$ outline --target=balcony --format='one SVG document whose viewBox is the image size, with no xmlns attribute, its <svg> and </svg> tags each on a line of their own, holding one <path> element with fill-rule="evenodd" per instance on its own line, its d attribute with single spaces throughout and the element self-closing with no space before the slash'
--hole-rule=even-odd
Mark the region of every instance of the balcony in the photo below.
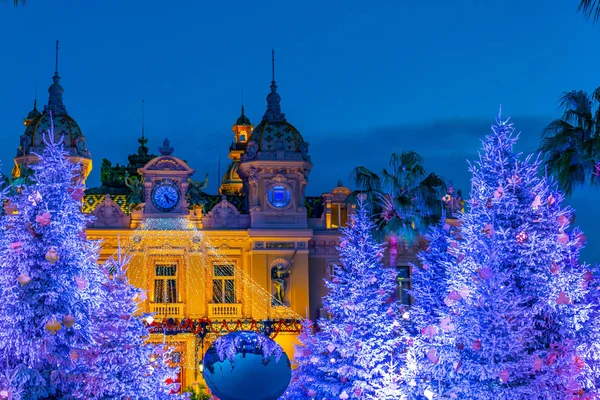
<svg viewBox="0 0 600 400">
<path fill-rule="evenodd" d="M 208 318 L 213 319 L 237 319 L 242 317 L 242 303 L 228 303 L 218 304 L 208 303 Z"/>
<path fill-rule="evenodd" d="M 180 319 L 184 318 L 184 303 L 150 303 L 150 312 L 155 314 L 155 319 L 166 318 L 175 318 Z"/>
</svg>

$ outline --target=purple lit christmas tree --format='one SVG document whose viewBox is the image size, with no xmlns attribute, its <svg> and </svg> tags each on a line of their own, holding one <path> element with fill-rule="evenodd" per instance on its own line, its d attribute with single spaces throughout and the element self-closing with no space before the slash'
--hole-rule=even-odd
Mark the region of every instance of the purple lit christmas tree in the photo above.
<svg viewBox="0 0 600 400">
<path fill-rule="evenodd" d="M 60 144 L 47 142 L 45 150 L 39 157 L 39 164 L 31 166 L 34 171 L 34 184 L 20 187 L 4 206 L 5 213 L 0 224 L 0 287 L 2 299 L 0 303 L 0 369 L 8 382 L 4 382 L 7 398 L 20 399 L 70 398 L 80 394 L 83 381 L 79 368 L 79 352 L 93 344 L 91 316 L 98 310 L 101 273 L 97 266 L 97 244 L 86 240 L 85 229 L 87 220 L 81 211 L 81 201 L 84 191 L 79 167 L 67 160 Z M 54 138 L 53 132 L 44 137 Z"/>
<path fill-rule="evenodd" d="M 429 252 L 421 255 L 422 269 L 415 276 L 417 304 L 412 312 L 421 331 L 409 353 L 409 366 L 414 375 L 412 399 L 592 399 L 597 395 L 599 326 L 597 283 L 586 265 L 577 261 L 585 239 L 579 230 L 569 227 L 574 210 L 561 205 L 563 197 L 547 179 L 538 177 L 539 162 L 529 157 L 524 159 L 512 149 L 518 137 L 511 124 L 499 118 L 483 145 L 479 161 L 470 168 L 473 175 L 470 210 L 461 216 L 460 238 L 440 239 L 445 235 L 440 231 L 432 233 Z M 439 290 L 428 286 L 426 279 L 440 280 Z M 432 270 L 431 278 L 425 275 Z"/>
<path fill-rule="evenodd" d="M 147 343 L 149 335 L 142 319 L 148 316 L 139 314 L 138 302 L 145 299 L 143 291 L 129 284 L 126 275 L 126 266 L 131 257 L 123 257 L 119 248 L 117 258 L 111 258 L 104 264 L 105 281 L 102 285 L 102 307 L 92 317 L 92 333 L 95 342 L 93 347 L 82 353 L 82 359 L 86 366 L 84 399 L 123 399 L 127 398 L 152 399 L 156 400 L 170 398 L 170 392 L 176 393 L 179 389 L 178 384 L 166 385 L 167 380 L 175 381 L 177 370 L 169 367 L 170 353 L 166 346 Z"/>
<path fill-rule="evenodd" d="M 302 345 L 298 346 L 296 360 L 297 366 L 286 399 L 399 399 L 403 393 L 399 365 L 404 347 L 401 334 L 402 330 L 398 320 L 396 307 L 391 303 L 391 296 L 396 287 L 395 282 L 396 273 L 393 269 L 385 268 L 382 263 L 383 249 L 372 237 L 373 225 L 362 202 L 347 228 L 342 229 L 343 234 L 339 248 L 341 264 L 335 268 L 331 281 L 325 281 L 329 292 L 324 298 L 324 306 L 331 315 L 331 319 L 320 319 L 318 323 L 320 331 L 313 335 L 307 325 L 301 338 Z"/>
<path fill-rule="evenodd" d="M 451 328 L 449 324 L 448 307 L 444 301 L 448 291 L 448 285 L 447 264 L 453 261 L 454 256 L 448 252 L 449 242 L 453 240 L 460 240 L 460 234 L 458 229 L 447 222 L 443 214 L 441 223 L 431 228 L 425 236 L 428 242 L 428 248 L 419 254 L 420 265 L 411 265 L 413 290 L 411 290 L 411 295 L 414 299 L 414 303 L 405 317 L 409 317 L 411 326 L 417 335 L 416 339 L 410 341 L 407 356 L 407 365 L 405 378 L 411 386 L 411 393 L 415 394 L 414 398 L 419 398 L 427 387 L 423 385 L 422 375 L 428 373 L 432 362 L 436 362 L 438 357 L 436 350 L 432 350 L 428 341 L 419 339 L 418 334 L 428 336 L 440 334 L 436 339 L 438 346 L 451 340 L 450 336 L 441 334 Z"/>
</svg>

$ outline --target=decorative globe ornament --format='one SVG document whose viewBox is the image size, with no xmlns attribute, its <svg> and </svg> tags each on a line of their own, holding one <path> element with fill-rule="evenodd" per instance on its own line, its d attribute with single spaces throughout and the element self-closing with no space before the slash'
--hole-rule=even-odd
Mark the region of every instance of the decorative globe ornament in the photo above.
<svg viewBox="0 0 600 400">
<path fill-rule="evenodd" d="M 17 277 L 17 281 L 23 286 L 27 285 L 31 280 L 31 279 L 26 273 L 22 273 Z"/>
<path fill-rule="evenodd" d="M 75 318 L 71 315 L 68 315 L 63 318 L 63 322 L 64 326 L 68 329 L 72 327 L 73 326 L 75 322 Z"/>
<path fill-rule="evenodd" d="M 61 329 L 61 325 L 53 316 L 46 324 L 45 326 L 46 330 L 50 331 L 52 334 L 56 334 L 57 331 Z"/>
<path fill-rule="evenodd" d="M 291 378 L 291 367 L 287 355 L 279 345 L 269 338 L 257 332 L 245 331 L 239 331 L 231 333 L 216 340 L 206 353 L 203 360 L 203 376 L 212 393 L 222 400 L 277 400 L 284 393 L 288 386 Z"/>
<path fill-rule="evenodd" d="M 51 247 L 46 254 L 45 259 L 52 264 L 54 264 L 59 258 L 58 254 L 55 248 L 53 247 Z"/>
</svg>

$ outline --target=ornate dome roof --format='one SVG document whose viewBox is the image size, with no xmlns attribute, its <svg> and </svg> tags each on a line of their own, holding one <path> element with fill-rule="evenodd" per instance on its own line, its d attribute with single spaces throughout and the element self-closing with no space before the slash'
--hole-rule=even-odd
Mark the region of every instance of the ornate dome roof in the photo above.
<svg viewBox="0 0 600 400">
<path fill-rule="evenodd" d="M 229 164 L 227 169 L 224 175 L 223 175 L 221 183 L 224 184 L 242 184 L 242 181 L 238 173 L 239 163 L 240 162 L 233 162 Z"/>
<path fill-rule="evenodd" d="M 235 124 L 233 125 L 236 126 L 251 126 L 251 123 L 248 117 L 245 115 L 244 111 L 244 107 L 242 104 L 242 108 L 240 117 L 237 119 Z"/>
<path fill-rule="evenodd" d="M 54 138 L 55 142 L 60 140 L 61 136 L 64 136 L 64 143 L 65 147 L 76 147 L 75 138 L 82 136 L 82 132 L 76 121 L 68 115 L 57 115 L 53 114 L 54 130 Z M 48 131 L 50 127 L 50 115 L 47 108 L 40 116 L 36 117 L 26 129 L 25 134 L 30 136 L 32 139 L 32 147 L 40 147 L 44 146 L 43 133 Z"/>
<path fill-rule="evenodd" d="M 273 79 L 270 87 L 271 91 L 266 98 L 267 102 L 267 109 L 261 121 L 253 130 L 248 141 L 248 145 L 244 160 L 250 160 L 257 157 L 263 159 L 276 158 L 276 152 L 282 150 L 288 154 L 285 159 L 302 159 L 310 161 L 308 154 L 308 143 L 306 143 L 298 130 L 286 120 L 285 114 L 281 112 L 281 108 L 280 104 L 281 98 L 276 90 L 277 86 Z M 297 153 L 292 155 L 288 153 Z"/>
<path fill-rule="evenodd" d="M 24 133 L 21 137 L 21 144 L 17 152 L 17 157 L 28 155 L 32 152 L 39 153 L 45 144 L 43 134 L 49 131 L 51 124 L 51 117 L 54 124 L 54 137 L 51 139 L 57 142 L 63 137 L 65 149 L 70 155 L 89 158 L 90 154 L 85 145 L 85 139 L 79 126 L 73 118 L 68 115 L 62 97 L 64 91 L 63 87 L 59 84 L 60 78 L 57 71 L 54 73 L 52 85 L 48 88 L 49 98 L 48 103 L 41 114 L 34 105 L 34 109 L 28 115 L 26 122 L 26 128 Z"/>
<path fill-rule="evenodd" d="M 282 150 L 292 152 L 300 152 L 300 146 L 304 141 L 299 131 L 292 125 L 285 120 L 281 121 L 273 122 L 263 119 L 260 124 L 256 126 L 251 135 L 249 141 L 256 144 L 259 151 L 271 151 Z"/>
<path fill-rule="evenodd" d="M 40 116 L 41 116 L 41 112 L 37 110 L 37 100 L 34 100 L 34 107 L 28 114 L 26 118 L 26 120 L 32 120 Z"/>
</svg>

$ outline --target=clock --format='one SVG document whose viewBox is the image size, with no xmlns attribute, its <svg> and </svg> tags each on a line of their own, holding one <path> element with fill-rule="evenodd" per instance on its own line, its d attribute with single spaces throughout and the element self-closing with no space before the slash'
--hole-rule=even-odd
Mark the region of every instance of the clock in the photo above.
<svg viewBox="0 0 600 400">
<path fill-rule="evenodd" d="M 179 203 L 181 198 L 181 193 L 177 185 L 170 181 L 164 181 L 157 184 L 153 189 L 151 195 L 151 199 L 154 207 L 160 211 L 165 212 L 169 212 L 175 209 Z"/>
<path fill-rule="evenodd" d="M 273 207 L 281 209 L 285 207 L 289 204 L 291 199 L 291 195 L 290 190 L 286 187 L 282 185 L 275 185 L 268 191 L 267 196 L 270 203 Z"/>
</svg>

